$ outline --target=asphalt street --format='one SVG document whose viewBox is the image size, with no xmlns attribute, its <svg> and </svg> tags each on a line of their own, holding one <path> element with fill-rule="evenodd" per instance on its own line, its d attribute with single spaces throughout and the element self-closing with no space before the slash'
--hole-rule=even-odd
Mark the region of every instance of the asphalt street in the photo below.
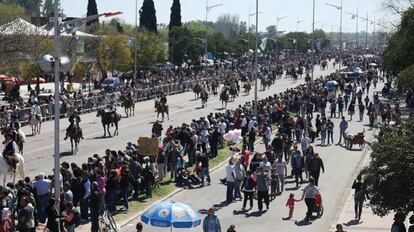
<svg viewBox="0 0 414 232">
<path fill-rule="evenodd" d="M 302 190 L 307 184 L 303 184 L 299 189 L 295 189 L 294 179 L 290 178 L 286 181 L 286 191 L 272 202 L 268 211 L 262 214 L 258 212 L 257 202 L 254 202 L 254 206 L 252 210 L 245 212 L 241 211 L 242 202 L 238 201 L 230 205 L 225 205 L 226 186 L 220 183 L 218 179 L 225 176 L 224 166 L 218 169 L 211 175 L 212 181 L 212 185 L 204 188 L 189 190 L 185 190 L 175 195 L 168 200 L 185 203 L 193 207 L 204 218 L 206 210 L 211 207 L 215 207 L 221 222 L 222 230 L 225 232 L 230 225 L 236 225 L 237 231 L 261 231 L 265 232 L 269 231 L 307 231 L 311 232 L 332 231 L 332 227 L 337 221 L 342 209 L 351 190 L 350 187 L 355 177 L 359 170 L 361 162 L 370 152 L 368 147 L 360 151 L 358 147 L 354 147 L 352 151 L 347 150 L 343 147 L 336 144 L 339 138 L 339 118 L 334 118 L 335 127 L 334 134 L 334 145 L 323 147 L 319 146 L 321 140 L 318 140 L 314 143 L 315 151 L 319 153 L 325 165 L 325 173 L 321 174 L 319 186 L 322 195 L 324 208 L 324 213 L 322 217 L 309 224 L 303 221 L 305 216 L 306 208 L 304 201 L 297 202 L 292 220 L 285 220 L 282 218 L 287 217 L 288 210 L 285 206 L 289 194 L 294 192 L 296 199 L 301 198 L 302 194 Z M 365 116 L 363 122 L 359 122 L 354 114 L 354 120 L 349 122 L 349 133 L 357 133 L 366 130 L 366 140 L 372 140 L 375 130 L 370 130 L 366 127 L 368 118 Z M 170 230 L 145 225 L 145 232 L 165 232 Z M 134 231 L 135 225 L 139 218 L 124 227 L 123 231 L 131 232 Z M 187 230 L 174 229 L 174 231 L 202 231 L 202 226 Z M 258 147 L 259 151 L 264 151 L 264 145 L 259 143 Z M 346 116 L 347 120 L 350 116 Z"/>
<path fill-rule="evenodd" d="M 78 154 L 72 155 L 69 140 L 64 141 L 65 131 L 69 124 L 67 117 L 60 120 L 60 150 L 62 157 L 62 161 L 73 162 L 80 164 L 87 161 L 88 157 L 94 154 L 104 154 L 105 149 L 109 148 L 113 150 L 124 149 L 128 141 L 136 142 L 138 137 L 151 135 L 152 124 L 156 119 L 156 114 L 154 111 L 154 100 L 136 103 L 135 116 L 127 118 L 122 118 L 119 124 L 119 136 L 103 138 L 103 130 L 100 118 L 96 117 L 96 112 L 81 115 L 81 126 L 85 139 L 80 142 Z M 52 173 L 53 163 L 54 125 L 53 121 L 47 121 L 42 124 L 41 135 L 31 136 L 31 128 L 26 126 L 22 128 L 23 132 L 27 135 L 24 151 L 25 165 L 26 174 L 33 177 L 41 172 L 48 173 Z M 193 119 L 205 116 L 211 112 L 223 111 L 219 97 L 210 96 L 207 108 L 201 108 L 201 100 L 194 101 L 194 94 L 190 92 L 167 97 L 170 110 L 170 120 L 166 120 L 163 124 L 165 129 L 170 125 L 176 126 L 185 123 L 189 123 Z M 283 78 L 272 85 L 270 89 L 258 92 L 258 97 L 262 98 L 284 90 L 289 87 L 293 87 L 303 82 L 305 79 L 299 79 L 295 84 L 289 79 Z M 233 102 L 229 102 L 227 109 L 233 109 L 244 102 L 253 100 L 253 90 L 249 95 L 242 94 Z M 315 77 L 328 74 L 334 71 L 332 66 L 326 70 L 322 70 L 318 67 L 315 68 Z M 125 116 L 123 109 L 118 108 L 118 112 Z M 115 128 L 111 128 L 112 134 Z"/>
</svg>

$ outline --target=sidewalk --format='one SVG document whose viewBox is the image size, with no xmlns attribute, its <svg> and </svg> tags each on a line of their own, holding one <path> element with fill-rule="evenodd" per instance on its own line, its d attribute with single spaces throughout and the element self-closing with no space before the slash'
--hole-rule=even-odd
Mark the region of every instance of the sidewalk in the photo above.
<svg viewBox="0 0 414 232">
<path fill-rule="evenodd" d="M 356 231 L 354 232 L 365 231 L 373 231 L 377 232 L 390 231 L 393 220 L 393 214 L 391 214 L 381 218 L 382 217 L 377 216 L 372 212 L 371 208 L 364 207 L 362 213 L 361 220 L 359 221 L 355 220 L 354 207 L 354 198 L 352 190 L 346 201 L 343 209 L 338 221 L 338 224 L 343 224 L 344 228 L 344 231 L 351 232 Z M 333 225 L 331 231 L 335 231 L 335 225 Z"/>
</svg>

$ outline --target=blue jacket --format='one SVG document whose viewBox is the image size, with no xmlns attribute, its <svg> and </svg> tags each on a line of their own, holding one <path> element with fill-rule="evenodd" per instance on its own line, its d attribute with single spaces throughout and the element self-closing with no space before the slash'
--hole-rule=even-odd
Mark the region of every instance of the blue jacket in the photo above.
<svg viewBox="0 0 414 232">
<path fill-rule="evenodd" d="M 208 215 L 204 218 L 203 225 L 203 232 L 209 232 L 210 230 L 209 231 L 210 219 L 211 221 L 210 217 Z M 212 220 L 214 220 L 215 232 L 221 232 L 221 229 L 220 222 L 217 216 L 214 216 L 214 218 Z"/>
</svg>

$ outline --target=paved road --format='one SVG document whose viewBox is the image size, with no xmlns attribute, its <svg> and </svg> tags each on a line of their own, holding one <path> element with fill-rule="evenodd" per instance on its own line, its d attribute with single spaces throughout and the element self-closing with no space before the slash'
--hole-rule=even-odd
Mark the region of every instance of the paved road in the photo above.
<svg viewBox="0 0 414 232">
<path fill-rule="evenodd" d="M 103 129 L 99 118 L 96 117 L 96 113 L 92 113 L 81 115 L 82 122 L 81 123 L 85 139 L 80 142 L 79 151 L 75 156 L 70 153 L 70 142 L 63 140 L 65 130 L 69 123 L 66 119 L 62 119 L 60 125 L 61 147 L 62 161 L 81 163 L 86 161 L 88 157 L 96 153 L 103 154 L 106 148 L 110 148 L 115 150 L 125 148 L 127 141 L 136 142 L 139 136 L 150 136 L 152 124 L 155 120 L 154 105 L 154 101 L 148 101 L 136 103 L 135 117 L 124 118 L 120 121 L 119 136 L 103 138 Z M 24 150 L 25 164 L 26 173 L 32 176 L 36 175 L 40 172 L 50 173 L 53 167 L 53 122 L 49 121 L 42 124 L 42 128 L 41 135 L 30 136 L 32 130 L 28 127 L 23 128 L 24 133 L 28 135 Z M 170 109 L 170 120 L 164 123 L 164 129 L 170 125 L 174 126 L 189 122 L 193 119 L 214 112 L 220 111 L 221 103 L 217 97 L 210 97 L 207 108 L 201 109 L 201 100 L 193 101 L 193 93 L 189 92 L 167 97 Z M 268 90 L 259 92 L 258 97 L 266 97 L 277 92 L 284 90 L 289 87 L 295 86 L 304 81 L 303 79 L 293 83 L 288 79 L 284 78 L 278 81 Z M 248 97 L 243 94 L 234 102 L 230 102 L 226 108 L 233 109 L 240 104 L 253 100 L 253 91 Z M 326 75 L 334 71 L 331 65 L 329 69 L 321 71 L 319 67 L 315 68 L 316 77 L 322 75 Z M 119 107 L 118 111 L 124 113 Z"/>
<path fill-rule="evenodd" d="M 283 220 L 282 218 L 287 216 L 288 210 L 285 206 L 289 194 L 294 193 L 296 197 L 300 199 L 304 185 L 298 190 L 294 189 L 295 185 L 292 179 L 287 179 L 286 191 L 270 204 L 270 209 L 262 215 L 258 212 L 256 201 L 252 210 L 247 213 L 240 212 L 243 203 L 239 201 L 228 206 L 222 203 L 225 199 L 226 187 L 217 180 L 225 175 L 224 167 L 222 167 L 212 174 L 212 185 L 204 188 L 191 190 L 185 190 L 174 196 L 170 199 L 178 202 L 182 202 L 190 205 L 196 210 L 203 213 L 210 207 L 215 207 L 218 209 L 217 213 L 221 221 L 223 231 L 226 231 L 228 227 L 232 224 L 236 225 L 236 229 L 241 232 L 250 231 L 272 232 L 275 231 L 310 231 L 318 232 L 327 231 L 332 231 L 332 225 L 336 224 L 343 207 L 350 192 L 350 187 L 355 175 L 359 169 L 359 164 L 365 157 L 369 155 L 369 149 L 348 151 L 341 146 L 335 145 L 323 147 L 319 146 L 320 142 L 318 139 L 315 143 L 315 151 L 319 153 L 324 162 L 326 173 L 321 175 L 319 187 L 322 195 L 325 211 L 323 216 L 311 224 L 304 223 L 302 220 L 305 215 L 306 207 L 304 202 L 298 202 L 295 209 L 293 219 L 289 220 Z M 363 122 L 357 122 L 354 117 L 353 121 L 349 123 L 349 133 L 356 133 L 361 131 L 366 128 L 366 139 L 370 141 L 375 131 L 371 131 L 363 125 L 368 124 L 366 116 Z M 166 232 L 170 229 L 161 229 L 145 225 L 145 232 Z M 333 119 L 336 127 L 334 133 L 334 143 L 338 142 L 339 134 L 338 127 L 339 119 Z M 131 232 L 134 231 L 134 222 L 123 227 L 123 231 Z M 174 229 L 174 231 L 202 231 L 201 227 L 185 230 Z M 258 144 L 259 151 L 264 151 L 263 144 Z M 204 218 L 204 214 L 200 215 Z"/>
</svg>

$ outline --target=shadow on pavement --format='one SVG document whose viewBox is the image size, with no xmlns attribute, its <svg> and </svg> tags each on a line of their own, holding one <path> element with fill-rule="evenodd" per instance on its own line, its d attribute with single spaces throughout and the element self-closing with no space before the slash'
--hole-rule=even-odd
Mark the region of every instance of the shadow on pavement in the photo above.
<svg viewBox="0 0 414 232">
<path fill-rule="evenodd" d="M 246 214 L 246 217 L 259 217 L 263 215 L 263 214 L 267 212 L 267 210 L 262 210 L 264 211 L 257 211 L 249 213 Z"/>
<path fill-rule="evenodd" d="M 345 223 L 342 224 L 348 227 L 358 225 L 363 223 L 363 221 L 360 221 L 356 219 L 353 219 Z"/>
<path fill-rule="evenodd" d="M 304 220 L 300 220 L 302 221 L 295 221 L 295 225 L 300 226 L 307 226 L 312 224 L 312 222 L 310 221 Z"/>
</svg>

